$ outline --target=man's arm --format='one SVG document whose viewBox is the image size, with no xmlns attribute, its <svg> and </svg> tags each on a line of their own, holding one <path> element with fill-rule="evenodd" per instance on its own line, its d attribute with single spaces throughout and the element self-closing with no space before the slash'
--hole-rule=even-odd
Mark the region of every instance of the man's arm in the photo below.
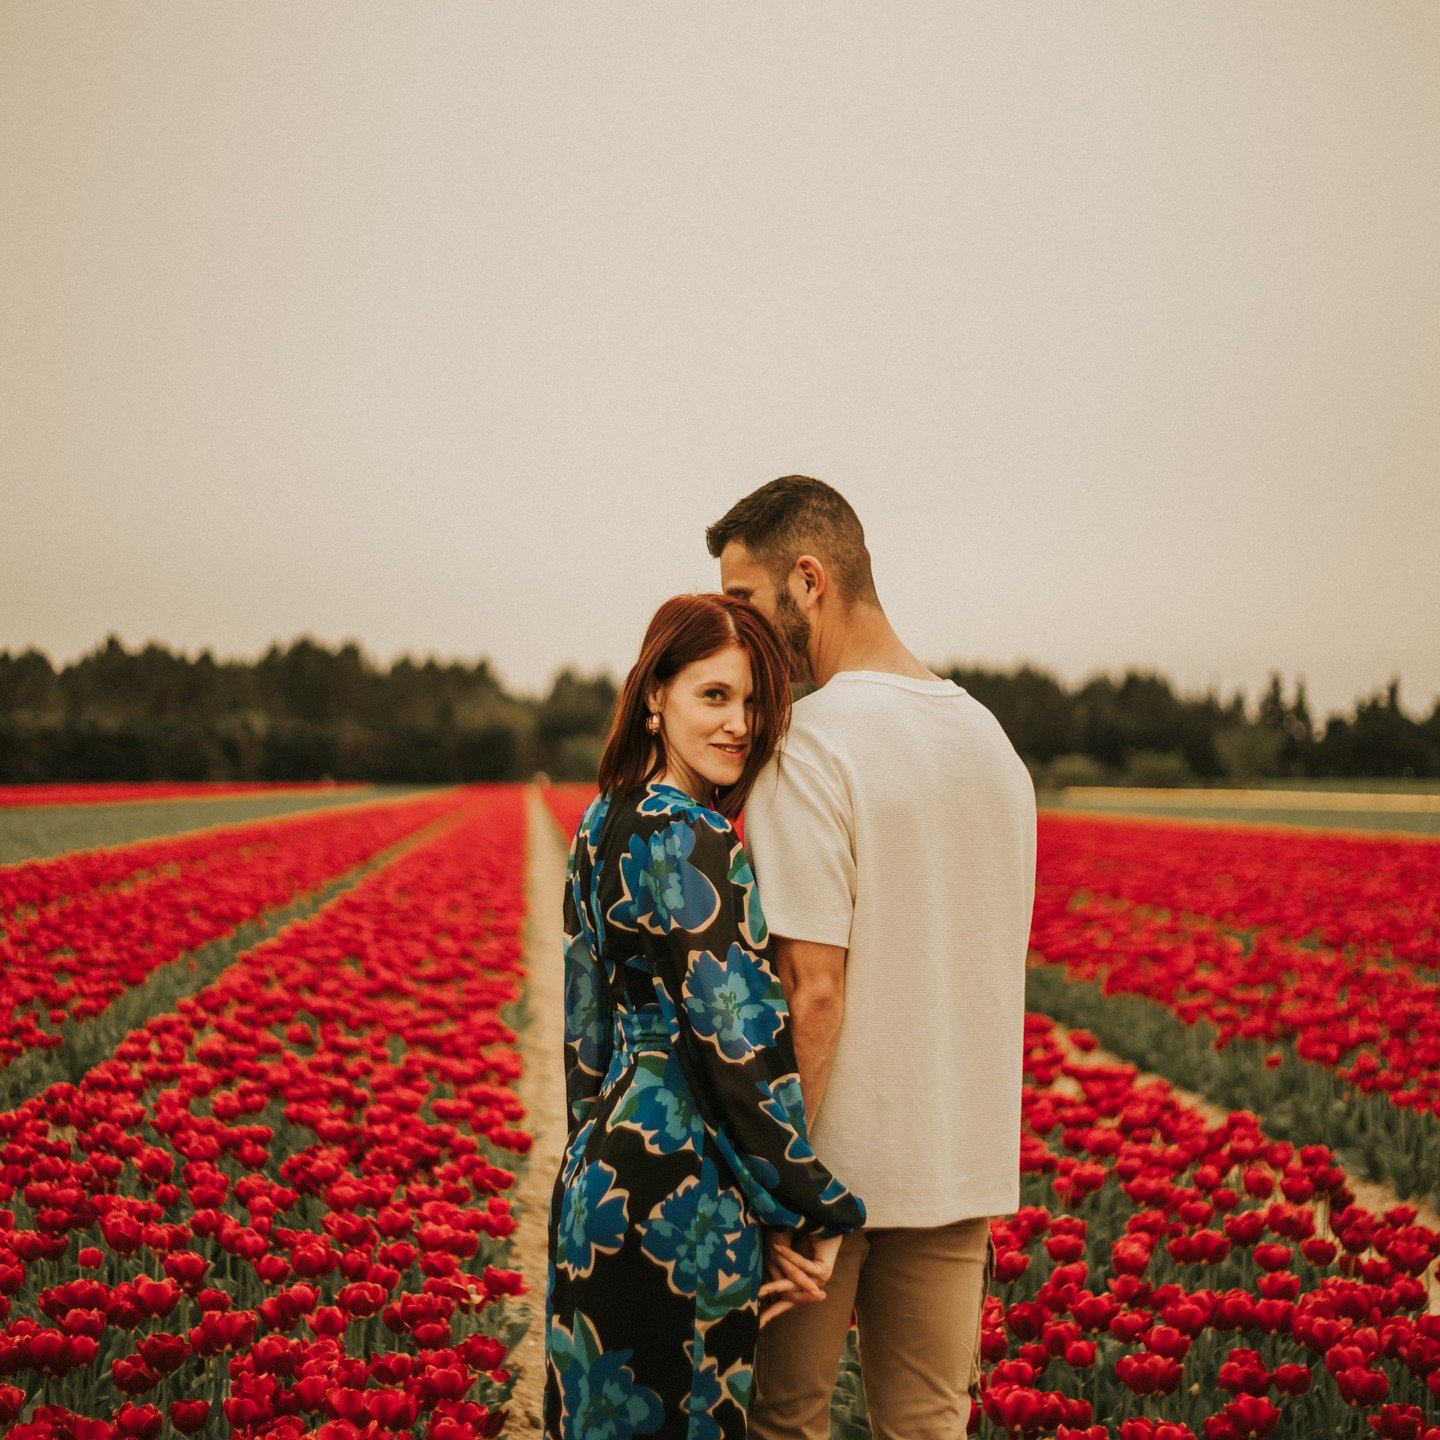
<svg viewBox="0 0 1440 1440">
<path fill-rule="evenodd" d="M 808 1126 L 812 1130 L 828 1083 L 844 1016 L 846 948 L 776 935 L 773 940 L 776 966 L 790 1011 L 792 1036 Z"/>
</svg>

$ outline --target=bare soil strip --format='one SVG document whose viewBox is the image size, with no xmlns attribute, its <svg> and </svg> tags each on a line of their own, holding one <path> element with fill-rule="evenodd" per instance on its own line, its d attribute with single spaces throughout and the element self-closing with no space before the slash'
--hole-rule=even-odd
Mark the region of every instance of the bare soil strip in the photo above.
<svg viewBox="0 0 1440 1440">
<path fill-rule="evenodd" d="M 526 1440 L 543 1434 L 544 1342 L 544 1299 L 548 1257 L 547 1224 L 550 1193 L 560 1162 L 567 1131 L 563 1063 L 563 978 L 561 917 L 565 854 L 560 832 L 535 786 L 528 787 L 526 966 L 526 1025 L 520 1041 L 525 1064 L 518 1088 L 527 1113 L 523 1125 L 535 1140 L 518 1182 L 515 1210 L 519 1217 L 514 1263 L 531 1287 L 525 1299 L 530 1315 L 529 1327 L 513 1353 L 516 1381 L 505 1431 L 507 1440 Z"/>
</svg>

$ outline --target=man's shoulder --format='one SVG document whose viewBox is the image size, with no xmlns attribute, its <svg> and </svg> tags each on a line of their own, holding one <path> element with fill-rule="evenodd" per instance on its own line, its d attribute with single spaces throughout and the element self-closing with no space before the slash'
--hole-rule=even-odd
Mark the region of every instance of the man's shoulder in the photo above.
<svg viewBox="0 0 1440 1440">
<path fill-rule="evenodd" d="M 793 702 L 789 725 L 777 748 L 777 753 L 769 762 L 774 767 L 782 756 L 791 756 L 811 765 L 824 766 L 833 760 L 837 740 L 847 725 L 848 708 L 838 693 L 842 687 L 821 687 Z M 833 692 L 827 696 L 827 688 Z"/>
<path fill-rule="evenodd" d="M 827 749 L 846 742 L 847 737 L 863 738 L 873 734 L 873 726 L 888 716 L 905 712 L 916 697 L 903 688 L 881 683 L 828 683 L 793 702 L 791 723 L 787 738 L 793 735 L 798 743 L 813 743 Z M 969 693 L 957 687 L 944 699 L 957 701 L 953 713 L 968 720 L 971 712 L 978 707 Z"/>
<path fill-rule="evenodd" d="M 886 698 L 879 687 L 863 685 L 832 683 L 811 691 L 793 703 L 790 732 L 803 737 L 822 737 L 846 730 L 872 711 L 877 703 L 883 705 Z"/>
<path fill-rule="evenodd" d="M 944 699 L 943 707 L 928 703 L 916 708 L 915 695 L 900 687 L 882 684 L 849 683 L 826 685 L 793 702 L 791 723 L 768 767 L 772 768 L 792 756 L 803 764 L 833 777 L 836 782 L 863 784 L 866 776 L 893 775 L 897 765 L 904 767 L 907 756 L 926 763 L 943 754 L 964 755 L 967 764 L 1024 769 L 1024 765 L 999 720 L 991 710 L 958 684 Z"/>
</svg>

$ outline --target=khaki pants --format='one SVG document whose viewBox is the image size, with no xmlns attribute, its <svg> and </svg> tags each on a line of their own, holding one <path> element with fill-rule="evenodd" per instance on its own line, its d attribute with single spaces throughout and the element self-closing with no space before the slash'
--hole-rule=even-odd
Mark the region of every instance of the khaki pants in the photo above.
<svg viewBox="0 0 1440 1440">
<path fill-rule="evenodd" d="M 853 1307 L 856 1313 L 863 1386 L 874 1440 L 957 1440 L 965 1435 L 971 1407 L 970 1389 L 979 1376 L 979 1331 L 991 1260 L 988 1220 L 978 1217 L 935 1228 L 872 1228 L 844 1236 L 824 1302 L 799 1305 L 768 1322 L 758 1339 L 748 1433 L 752 1440 L 829 1440 L 831 1399 Z"/>
</svg>

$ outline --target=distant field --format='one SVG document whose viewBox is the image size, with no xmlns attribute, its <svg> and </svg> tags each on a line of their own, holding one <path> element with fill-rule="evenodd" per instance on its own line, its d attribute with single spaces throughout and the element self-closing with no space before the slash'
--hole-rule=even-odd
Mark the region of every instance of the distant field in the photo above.
<svg viewBox="0 0 1440 1440">
<path fill-rule="evenodd" d="M 1381 794 L 1440 794 L 1440 779 L 1272 779 L 1265 782 L 1265 788 L 1275 790 L 1355 792 Z"/>
<path fill-rule="evenodd" d="M 1145 816 L 1202 821 L 1343 830 L 1347 829 L 1440 836 L 1440 781 L 1307 781 L 1272 785 L 1273 800 L 1263 791 L 1174 789 L 1168 790 L 1097 787 L 1040 792 L 1037 798 L 1042 809 L 1088 813 Z M 1332 805 L 1325 804 L 1326 793 L 1337 797 Z"/>
<path fill-rule="evenodd" d="M 59 805 L 85 806 L 115 803 L 120 804 L 160 800 L 225 798 L 247 794 L 277 794 L 290 790 L 327 790 L 342 788 L 330 782 L 162 782 L 73 782 L 0 784 L 0 808 Z M 369 786 L 349 781 L 343 788 L 362 789 Z"/>
<path fill-rule="evenodd" d="M 116 845 L 208 827 L 403 796 L 433 787 L 383 785 L 363 788 L 328 791 L 291 791 L 277 795 L 246 794 L 197 800 L 165 800 L 157 802 L 7 809 L 0 811 L 0 864 L 12 864 L 105 845 Z"/>
</svg>

